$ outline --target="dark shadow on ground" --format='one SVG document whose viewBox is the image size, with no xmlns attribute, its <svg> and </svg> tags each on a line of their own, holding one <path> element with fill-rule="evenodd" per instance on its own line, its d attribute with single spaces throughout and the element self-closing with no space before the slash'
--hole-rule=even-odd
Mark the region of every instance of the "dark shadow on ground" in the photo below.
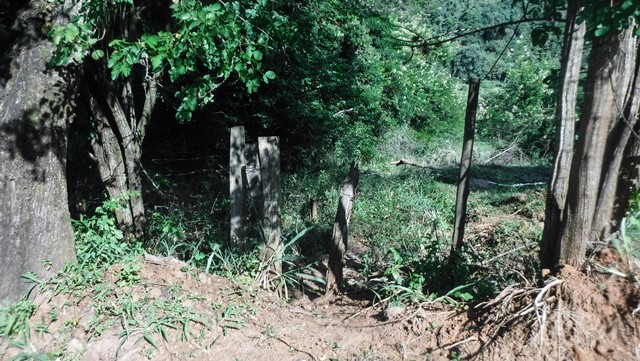
<svg viewBox="0 0 640 361">
<path fill-rule="evenodd" d="M 489 164 L 472 165 L 471 174 L 472 181 L 471 186 L 471 190 L 497 188 L 538 187 L 545 187 L 552 175 L 552 169 L 551 165 L 533 165 L 527 166 L 517 165 L 513 166 Z M 419 168 L 415 167 L 405 168 L 397 177 L 414 176 L 418 173 L 431 175 L 434 180 L 447 184 L 457 185 L 459 174 L 459 167 L 453 167 L 431 168 Z"/>
</svg>

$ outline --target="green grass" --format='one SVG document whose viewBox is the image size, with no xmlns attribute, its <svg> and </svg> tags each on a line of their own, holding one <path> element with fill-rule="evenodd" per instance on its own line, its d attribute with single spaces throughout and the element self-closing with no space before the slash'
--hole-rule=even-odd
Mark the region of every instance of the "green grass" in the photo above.
<svg viewBox="0 0 640 361">
<path fill-rule="evenodd" d="M 467 228 L 466 243 L 455 264 L 447 264 L 450 252 L 458 167 L 451 162 L 458 151 L 455 142 L 443 142 L 438 150 L 434 144 L 420 144 L 416 133 L 406 129 L 401 129 L 380 145 L 381 152 L 375 161 L 361 166 L 361 175 L 349 230 L 351 243 L 357 242 L 364 246 L 365 253 L 358 256 L 352 266 L 364 274 L 383 273 L 389 282 L 376 292 L 414 299 L 444 296 L 461 285 L 470 285 L 465 291 L 456 293 L 457 300 L 490 297 L 510 283 L 535 281 L 537 269 L 537 243 L 541 234 L 541 228 L 536 217 L 544 212 L 544 191 L 550 172 L 549 166 L 519 162 L 513 165 L 497 164 L 474 165 L 472 177 L 484 181 L 478 186 L 473 185 L 468 204 L 468 223 L 479 224 L 491 220 L 486 229 Z M 314 232 L 301 240 L 303 247 L 316 255 L 326 254 L 326 245 L 329 239 L 341 183 L 348 170 L 344 169 L 326 169 L 318 174 L 298 173 L 294 175 L 286 175 L 283 188 L 287 192 L 283 209 L 285 228 L 294 228 L 313 223 L 305 219 L 309 211 L 308 204 L 311 198 L 318 204 L 319 215 Z M 477 159 L 489 159 L 500 151 L 482 143 Z M 390 161 L 405 159 L 430 167 L 391 166 Z M 524 183 L 534 183 L 528 186 L 520 186 Z M 443 277 L 446 272 L 453 276 Z"/>
<path fill-rule="evenodd" d="M 534 282 L 538 274 L 537 249 L 542 230 L 537 218 L 544 210 L 544 185 L 515 187 L 509 185 L 547 181 L 550 171 L 549 166 L 534 164 L 482 164 L 474 166 L 472 177 L 485 181 L 484 186 L 474 186 L 469 197 L 466 240 L 461 252 L 449 261 L 457 177 L 454 155 L 459 151 L 454 141 L 423 145 L 418 134 L 405 128 L 393 133 L 379 147 L 374 161 L 360 165 L 361 176 L 351 218 L 349 243 L 359 250 L 349 256 L 348 265 L 367 279 L 372 275 L 383 276 L 382 283 L 365 285 L 371 293 L 396 303 L 429 302 L 452 303 L 462 307 L 468 302 L 493 296 L 508 284 Z M 240 246 L 228 244 L 225 239 L 229 225 L 226 200 L 204 196 L 196 191 L 187 201 L 176 202 L 177 197 L 169 197 L 150 211 L 149 238 L 145 243 L 125 243 L 112 215 L 120 202 L 108 200 L 91 215 L 73 222 L 78 251 L 78 265 L 68 265 L 60 274 L 42 281 L 35 274 L 26 275 L 43 291 L 50 290 L 52 295 L 67 294 L 75 303 L 90 294 L 94 315 L 82 327 L 95 338 L 117 325 L 122 325 L 121 347 L 128 342 L 145 344 L 144 354 L 152 358 L 160 341 L 177 334 L 180 339 L 199 340 L 204 332 L 219 325 L 226 332 L 242 327 L 252 307 L 245 298 L 211 306 L 218 316 L 208 320 L 195 309 L 183 305 L 192 298 L 174 287 L 168 296 L 159 298 L 134 297 L 134 289 L 141 287 L 140 265 L 135 261 L 144 251 L 180 259 L 190 264 L 184 271 L 195 277 L 203 270 L 247 283 L 259 279 L 266 266 L 260 264 L 259 248 L 260 238 L 257 231 Z M 277 287 L 304 288 L 311 282 L 322 288 L 322 262 L 326 257 L 336 210 L 339 189 L 348 169 L 329 161 L 332 166 L 319 172 L 302 170 L 283 174 L 282 217 L 283 239 L 287 246 L 276 257 L 285 264 L 283 274 L 272 280 Z M 27 321 L 38 310 L 34 304 L 24 301 L 0 306 L 0 336 L 14 347 L 25 349 L 17 359 L 48 359 L 65 352 L 65 343 L 61 340 L 55 355 L 31 353 L 25 348 L 32 332 L 45 333 L 61 310 L 54 310 L 30 329 Z M 183 192 L 187 189 L 201 189 L 209 193 L 226 185 L 224 178 L 196 181 L 211 183 L 201 186 L 176 180 L 164 183 L 164 194 Z M 637 252 L 638 212 L 629 215 L 621 244 L 630 251 Z M 477 159 L 489 159 L 498 151 L 483 143 Z M 431 167 L 391 166 L 390 161 L 407 159 Z M 318 205 L 318 218 L 309 220 L 311 201 Z M 79 325 L 70 321 L 62 331 L 70 334 Z M 105 279 L 108 268 L 115 286 Z"/>
</svg>

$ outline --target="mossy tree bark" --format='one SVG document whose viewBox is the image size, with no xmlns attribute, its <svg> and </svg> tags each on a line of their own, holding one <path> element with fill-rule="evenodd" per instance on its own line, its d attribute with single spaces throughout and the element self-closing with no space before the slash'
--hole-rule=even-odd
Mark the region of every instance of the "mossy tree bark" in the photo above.
<svg viewBox="0 0 640 361">
<path fill-rule="evenodd" d="M 16 4 L 11 7 L 15 21 L 9 29 L 10 37 L 0 58 L 0 162 L 0 264 L 0 299 L 18 300 L 31 286 L 20 279 L 20 275 L 32 271 L 43 277 L 61 268 L 65 262 L 75 262 L 75 251 L 69 213 L 65 173 L 67 134 L 69 123 L 74 112 L 76 90 L 74 83 L 73 69 L 60 70 L 47 68 L 47 64 L 53 52 L 53 46 L 46 35 L 45 25 L 59 22 L 64 17 L 71 17 L 80 2 L 64 1 L 63 11 L 51 9 L 50 2 L 42 0 L 34 0 L 27 3 Z"/>
</svg>

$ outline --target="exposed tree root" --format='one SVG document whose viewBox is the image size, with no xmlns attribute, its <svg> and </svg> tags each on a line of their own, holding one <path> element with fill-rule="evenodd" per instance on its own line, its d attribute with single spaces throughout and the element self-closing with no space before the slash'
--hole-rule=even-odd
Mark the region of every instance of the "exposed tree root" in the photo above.
<svg viewBox="0 0 640 361">
<path fill-rule="evenodd" d="M 538 324 L 540 342 L 542 345 L 544 338 L 544 331 L 546 327 L 550 306 L 560 299 L 554 294 L 551 294 L 553 289 L 564 282 L 559 279 L 551 279 L 542 287 L 528 287 L 520 288 L 516 285 L 512 285 L 506 288 L 497 296 L 492 300 L 478 304 L 474 309 L 482 314 L 487 315 L 483 323 L 489 328 L 488 333 L 491 336 L 486 340 L 481 340 L 482 346 L 469 357 L 474 358 L 478 356 L 488 349 L 504 330 L 517 324 L 526 323 L 533 325 Z"/>
</svg>

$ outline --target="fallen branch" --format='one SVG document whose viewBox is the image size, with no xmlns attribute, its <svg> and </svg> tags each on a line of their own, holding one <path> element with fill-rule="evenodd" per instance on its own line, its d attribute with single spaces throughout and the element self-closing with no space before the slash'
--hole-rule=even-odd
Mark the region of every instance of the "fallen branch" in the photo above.
<svg viewBox="0 0 640 361">
<path fill-rule="evenodd" d="M 347 109 L 341 110 L 333 114 L 332 117 L 338 117 L 350 112 L 354 111 L 356 109 L 354 108 L 349 108 Z"/>
<path fill-rule="evenodd" d="M 317 358 L 312 355 L 311 353 L 301 349 L 297 348 L 293 346 L 288 342 L 281 338 L 277 336 L 271 336 L 269 337 L 277 340 L 283 343 L 289 347 L 289 348 L 298 352 L 306 354 L 310 357 L 315 361 L 317 361 Z"/>
<path fill-rule="evenodd" d="M 386 298 L 381 300 L 377 303 L 375 303 L 368 307 L 364 308 L 357 312 L 347 317 L 342 321 L 345 322 L 355 317 L 356 317 L 366 311 L 370 310 L 379 305 L 381 305 L 392 298 L 392 296 L 390 296 Z"/>
<path fill-rule="evenodd" d="M 474 341 L 478 342 L 478 340 L 476 336 L 472 336 L 468 338 L 454 343 L 450 344 L 441 348 L 445 349 L 443 350 L 449 350 L 466 343 L 469 342 Z"/>
<path fill-rule="evenodd" d="M 537 245 L 534 243 L 529 243 L 531 244 L 526 244 L 522 246 L 504 252 L 489 259 L 485 261 L 482 261 L 476 264 L 477 266 L 481 266 L 484 264 L 488 264 L 496 260 L 508 255 L 519 251 L 523 249 L 527 249 L 528 248 Z"/>
<path fill-rule="evenodd" d="M 505 187 L 520 187 L 533 186 L 544 185 L 548 183 L 546 182 L 537 182 L 525 183 L 507 184 L 499 183 L 486 180 L 485 181 L 485 182 L 493 185 Z"/>
<path fill-rule="evenodd" d="M 402 159 L 395 161 L 389 163 L 392 165 L 398 166 L 402 165 L 406 165 L 424 169 L 441 170 L 445 169 L 445 167 L 438 167 L 426 165 L 417 164 L 417 163 L 403 159 Z"/>
</svg>

